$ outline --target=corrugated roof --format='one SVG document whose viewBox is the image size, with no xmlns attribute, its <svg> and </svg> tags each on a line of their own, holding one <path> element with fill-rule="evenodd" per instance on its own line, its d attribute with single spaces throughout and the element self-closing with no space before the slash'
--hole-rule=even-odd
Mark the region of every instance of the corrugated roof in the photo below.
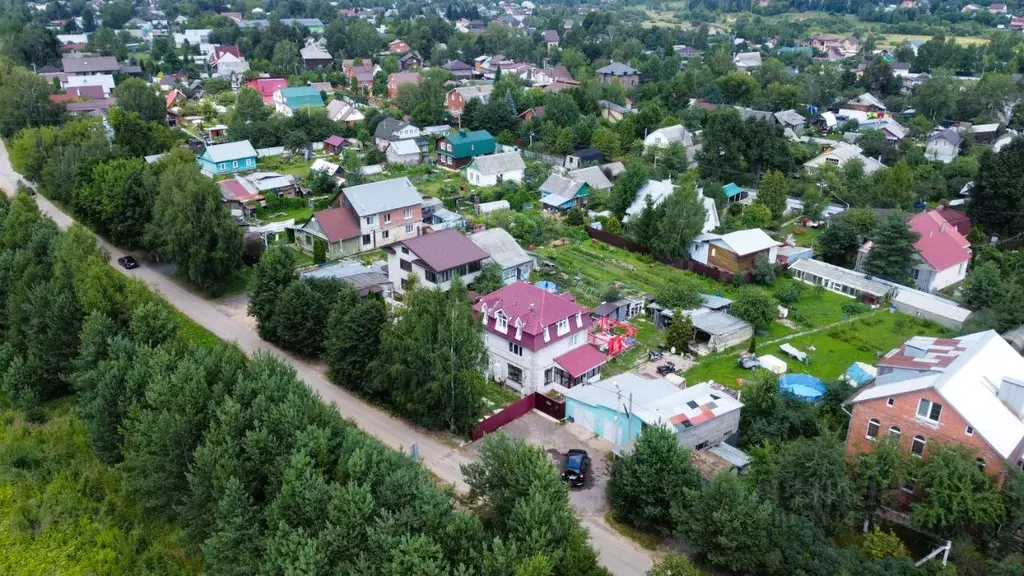
<svg viewBox="0 0 1024 576">
<path fill-rule="evenodd" d="M 820 261 L 807 258 L 802 258 L 790 264 L 789 269 L 809 273 L 821 278 L 828 279 L 853 288 L 860 292 L 880 298 L 889 293 L 892 289 L 889 285 L 869 278 L 864 274 Z"/>
<path fill-rule="evenodd" d="M 558 174 L 552 173 L 541 185 L 538 189 L 542 192 L 566 198 L 573 198 L 586 183 L 582 180 L 578 180 L 562 176 Z"/>
<path fill-rule="evenodd" d="M 480 156 L 476 157 L 471 164 L 482 174 L 487 175 L 500 175 L 508 172 L 520 170 L 525 170 L 525 164 L 517 151 Z"/>
<path fill-rule="evenodd" d="M 115 57 L 103 56 L 64 56 L 62 59 L 62 68 L 65 73 L 87 73 L 120 71 L 120 66 Z"/>
<path fill-rule="evenodd" d="M 483 297 L 473 308 L 480 312 L 486 305 L 487 315 L 492 316 L 500 310 L 507 318 L 510 326 L 522 321 L 524 334 L 541 335 L 546 326 L 550 326 L 561 320 L 571 318 L 577 315 L 586 315 L 587 310 L 580 306 L 566 295 L 554 294 L 524 281 L 518 281 L 501 288 Z"/>
<path fill-rule="evenodd" d="M 324 234 L 330 242 L 337 242 L 346 239 L 358 237 L 361 235 L 359 223 L 347 208 L 339 207 L 318 212 L 314 214 L 313 218 L 320 227 Z"/>
<path fill-rule="evenodd" d="M 358 216 L 363 217 L 416 205 L 421 204 L 421 196 L 407 177 L 402 177 L 350 187 L 343 188 L 343 194 Z"/>
<path fill-rule="evenodd" d="M 779 244 L 759 227 L 753 229 L 741 230 L 721 235 L 718 240 L 726 244 L 733 253 L 742 256 L 756 252 L 769 249 Z"/>
<path fill-rule="evenodd" d="M 447 229 L 441 231 L 402 241 L 405 246 L 431 269 L 436 272 L 444 271 L 487 258 L 487 253 L 456 229 Z"/>
<path fill-rule="evenodd" d="M 598 190 L 612 189 L 613 185 L 601 169 L 597 166 L 591 166 L 571 171 L 567 174 L 570 178 L 586 182 L 591 189 Z"/>
<path fill-rule="evenodd" d="M 257 153 L 248 140 L 226 143 L 207 146 L 203 154 L 209 158 L 212 162 L 223 162 L 236 160 L 245 158 L 256 157 Z"/>
<path fill-rule="evenodd" d="M 583 345 L 557 357 L 553 361 L 563 368 L 572 378 L 576 378 L 602 365 L 607 362 L 608 356 L 600 351 L 592 345 L 588 344 Z"/>
<path fill-rule="evenodd" d="M 633 414 L 647 425 L 660 426 L 675 430 L 677 426 L 682 427 L 684 422 L 699 423 L 741 409 L 743 404 L 727 392 L 714 386 L 709 382 L 700 383 L 686 388 L 679 388 L 660 378 L 646 378 L 635 373 L 627 372 L 600 381 L 594 384 L 576 386 L 568 390 L 565 395 L 575 401 L 617 412 L 624 412 L 619 393 L 626 397 L 633 396 Z"/>
<path fill-rule="evenodd" d="M 919 291 L 911 289 L 900 289 L 892 301 L 903 304 L 962 323 L 970 316 L 971 311 L 961 307 L 950 301 Z"/>
<path fill-rule="evenodd" d="M 915 215 L 908 222 L 910 228 L 921 236 L 913 245 L 923 260 L 931 267 L 938 272 L 971 260 L 970 242 L 960 234 L 955 227 L 947 222 L 937 210 L 929 210 Z"/>
<path fill-rule="evenodd" d="M 486 252 L 492 260 L 504 269 L 514 267 L 532 261 L 533 257 L 526 252 L 507 231 L 502 228 L 494 228 L 474 233 L 468 238 Z"/>
</svg>

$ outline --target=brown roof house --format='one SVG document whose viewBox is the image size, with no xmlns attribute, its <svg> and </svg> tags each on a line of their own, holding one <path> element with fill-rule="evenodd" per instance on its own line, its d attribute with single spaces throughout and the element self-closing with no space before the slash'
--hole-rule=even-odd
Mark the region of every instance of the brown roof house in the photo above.
<svg viewBox="0 0 1024 576">
<path fill-rule="evenodd" d="M 462 282 L 467 284 L 473 281 L 479 274 L 483 263 L 490 255 L 456 229 L 450 228 L 441 231 L 401 241 L 383 249 L 389 253 L 388 264 L 389 279 L 397 292 L 401 293 L 405 291 L 411 276 L 416 276 L 420 285 L 447 291 L 455 277 L 461 278 Z"/>
<path fill-rule="evenodd" d="M 359 223 L 352 211 L 344 207 L 338 207 L 316 212 L 310 220 L 300 227 L 295 229 L 295 247 L 304 252 L 312 253 L 316 241 L 323 241 L 326 245 L 326 254 L 329 259 L 337 259 L 358 253 L 360 249 L 360 239 L 361 233 Z"/>
</svg>

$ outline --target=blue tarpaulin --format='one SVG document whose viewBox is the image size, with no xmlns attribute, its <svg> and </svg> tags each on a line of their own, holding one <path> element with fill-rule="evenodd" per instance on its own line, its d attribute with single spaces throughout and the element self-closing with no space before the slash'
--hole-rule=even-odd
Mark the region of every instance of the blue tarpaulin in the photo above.
<svg viewBox="0 0 1024 576">
<path fill-rule="evenodd" d="M 855 362 L 846 370 L 845 375 L 851 382 L 858 386 L 866 384 L 876 377 L 872 367 L 861 362 Z"/>
</svg>

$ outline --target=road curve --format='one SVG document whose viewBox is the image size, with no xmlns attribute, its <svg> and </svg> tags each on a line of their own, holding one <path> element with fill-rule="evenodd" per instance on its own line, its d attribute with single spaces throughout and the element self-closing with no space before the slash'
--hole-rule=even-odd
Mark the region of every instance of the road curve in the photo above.
<svg viewBox="0 0 1024 576">
<path fill-rule="evenodd" d="M 394 449 L 409 451 L 415 443 L 420 460 L 426 467 L 444 481 L 451 483 L 460 491 L 466 490 L 460 467 L 474 459 L 435 434 L 397 418 L 369 404 L 350 392 L 329 382 L 318 365 L 288 353 L 261 339 L 254 330 L 232 319 L 201 295 L 193 292 L 156 268 L 145 265 L 129 272 L 117 265 L 116 260 L 127 253 L 98 236 L 98 244 L 109 252 L 111 265 L 120 272 L 143 281 L 182 313 L 223 340 L 234 343 L 248 355 L 263 352 L 273 353 L 292 366 L 301 380 L 325 402 L 335 407 L 342 416 L 356 423 L 360 428 Z M 579 512 L 583 525 L 589 530 L 592 544 L 599 553 L 601 564 L 616 576 L 641 576 L 653 565 L 652 555 L 610 528 L 600 516 Z M 5 144 L 0 139 L 0 185 L 12 196 L 19 181 L 29 185 L 12 167 Z M 35 199 L 42 213 L 53 220 L 61 230 L 70 227 L 74 220 L 47 199 L 37 194 Z"/>
</svg>

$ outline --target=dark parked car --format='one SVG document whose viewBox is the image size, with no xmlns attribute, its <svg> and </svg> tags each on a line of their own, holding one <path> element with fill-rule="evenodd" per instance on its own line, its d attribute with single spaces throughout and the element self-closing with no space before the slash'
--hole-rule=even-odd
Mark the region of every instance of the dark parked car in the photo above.
<svg viewBox="0 0 1024 576">
<path fill-rule="evenodd" d="M 563 481 L 567 482 L 573 487 L 580 487 L 584 485 L 585 477 L 590 465 L 590 459 L 588 454 L 585 450 L 579 449 L 571 449 L 567 454 L 562 476 Z"/>
<path fill-rule="evenodd" d="M 672 362 L 667 362 L 659 366 L 658 366 L 656 371 L 660 375 L 664 375 L 674 373 L 676 370 L 676 365 Z"/>
<path fill-rule="evenodd" d="M 118 259 L 117 261 L 119 265 L 127 270 L 137 269 L 139 265 L 135 259 L 131 256 L 125 256 Z"/>
</svg>

